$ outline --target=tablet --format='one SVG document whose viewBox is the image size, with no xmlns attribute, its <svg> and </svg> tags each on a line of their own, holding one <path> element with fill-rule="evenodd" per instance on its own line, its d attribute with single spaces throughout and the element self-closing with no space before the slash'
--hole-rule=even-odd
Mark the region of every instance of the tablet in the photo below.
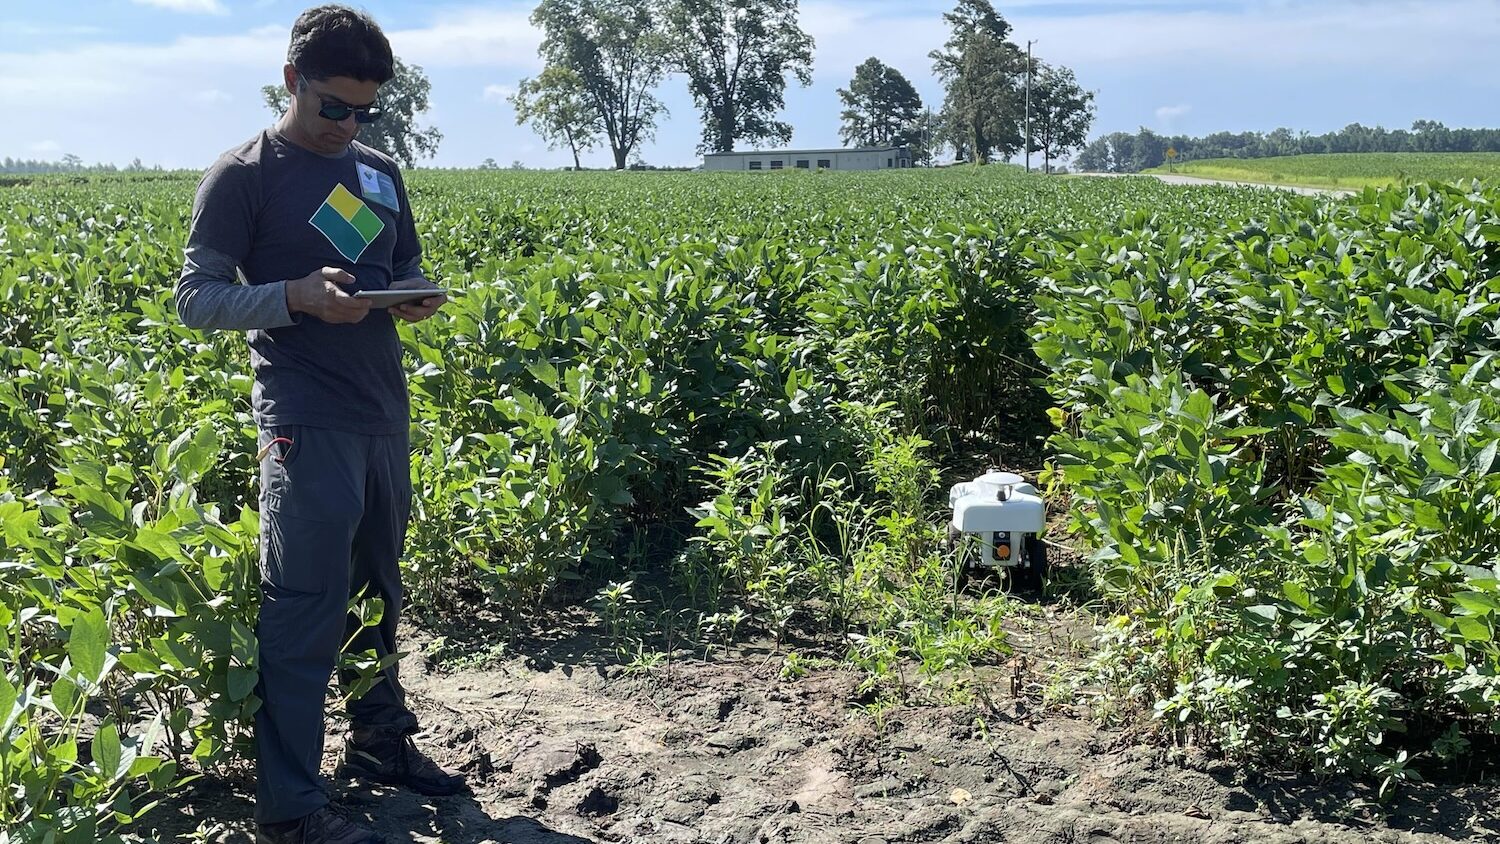
<svg viewBox="0 0 1500 844">
<path fill-rule="evenodd" d="M 431 297 L 446 295 L 449 291 L 445 288 L 427 289 L 373 290 L 364 290 L 353 293 L 353 297 L 369 300 L 375 307 L 385 307 L 417 301 L 421 301 Z"/>
</svg>

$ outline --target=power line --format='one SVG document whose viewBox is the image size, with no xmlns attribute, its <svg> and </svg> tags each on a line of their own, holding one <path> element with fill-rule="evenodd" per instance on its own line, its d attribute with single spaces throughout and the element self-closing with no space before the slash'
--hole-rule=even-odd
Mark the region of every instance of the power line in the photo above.
<svg viewBox="0 0 1500 844">
<path fill-rule="evenodd" d="M 1038 39 L 1027 40 L 1027 64 L 1025 110 L 1025 139 L 1024 143 L 1025 153 L 1025 164 L 1026 172 L 1030 174 L 1031 132 L 1030 105 L 1032 81 L 1032 46 Z"/>
</svg>

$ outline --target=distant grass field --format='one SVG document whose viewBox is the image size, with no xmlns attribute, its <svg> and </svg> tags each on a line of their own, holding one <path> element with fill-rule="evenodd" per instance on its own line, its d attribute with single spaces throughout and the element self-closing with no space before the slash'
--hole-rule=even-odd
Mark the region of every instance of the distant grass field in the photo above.
<svg viewBox="0 0 1500 844">
<path fill-rule="evenodd" d="M 1500 182 L 1500 153 L 1344 153 L 1276 157 L 1260 159 L 1213 159 L 1177 164 L 1171 172 L 1208 178 L 1307 186 L 1357 189 L 1369 186 L 1383 186 L 1407 180 L 1455 181 L 1476 178 L 1491 182 Z M 1151 173 L 1167 173 L 1166 166 L 1145 171 Z"/>
</svg>

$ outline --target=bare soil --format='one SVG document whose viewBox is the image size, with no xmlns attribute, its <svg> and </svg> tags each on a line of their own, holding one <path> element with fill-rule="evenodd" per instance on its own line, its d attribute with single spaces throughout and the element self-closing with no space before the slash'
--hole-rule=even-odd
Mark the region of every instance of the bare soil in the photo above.
<svg viewBox="0 0 1500 844">
<path fill-rule="evenodd" d="M 900 842 L 1016 842 L 1023 844 L 1189 842 L 1500 842 L 1500 786 L 1411 787 L 1383 806 L 1367 786 L 1245 770 L 1201 752 L 1146 745 L 1060 708 L 1041 709 L 1040 691 L 1083 645 L 1089 626 L 1080 615 L 1037 610 L 1013 630 L 1017 660 L 994 668 L 973 704 L 904 706 L 873 712 L 854 672 L 819 666 L 797 680 L 780 677 L 781 656 L 751 647 L 724 658 L 700 653 L 632 671 L 621 665 L 587 618 L 558 619 L 546 635 L 509 639 L 480 627 L 458 641 L 413 630 L 403 676 L 426 731 L 418 742 L 443 764 L 467 773 L 473 794 L 439 800 L 360 782 L 333 782 L 336 798 L 392 842 L 469 844 L 585 844 L 589 842 L 896 844 Z M 162 841 L 252 842 L 252 782 L 245 777 L 206 779 L 152 813 L 144 831 Z M 331 772 L 341 740 L 342 722 L 331 718 L 326 767 Z"/>
</svg>

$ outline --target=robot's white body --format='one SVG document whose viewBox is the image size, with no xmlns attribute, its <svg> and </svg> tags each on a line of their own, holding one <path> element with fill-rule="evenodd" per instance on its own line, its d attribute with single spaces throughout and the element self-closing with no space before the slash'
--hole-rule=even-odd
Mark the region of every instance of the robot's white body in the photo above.
<svg viewBox="0 0 1500 844">
<path fill-rule="evenodd" d="M 978 564 L 989 568 L 1014 567 L 1027 570 L 1026 574 L 1040 579 L 1045 557 L 1040 537 L 1045 531 L 1046 507 L 1036 488 L 1017 474 L 991 470 L 972 481 L 955 484 L 950 491 L 950 503 L 953 512 L 951 533 L 979 536 L 983 548 Z"/>
</svg>

